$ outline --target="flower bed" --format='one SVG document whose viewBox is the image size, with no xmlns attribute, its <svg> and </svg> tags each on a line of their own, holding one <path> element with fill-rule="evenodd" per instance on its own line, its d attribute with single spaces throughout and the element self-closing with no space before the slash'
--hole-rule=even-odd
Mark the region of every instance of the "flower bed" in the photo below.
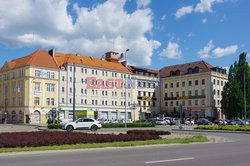
<svg viewBox="0 0 250 166">
<path fill-rule="evenodd" d="M 76 132 L 72 132 L 46 131 L 43 131 L 39 132 L 28 132 L 6 133 L 1 133 L 0 136 L 0 148 L 4 148 L 25 147 L 50 146 L 57 145 L 73 144 L 90 143 L 102 143 L 111 142 L 140 141 L 147 140 L 160 139 L 159 135 L 159 132 L 149 132 L 145 133 L 136 131 L 132 132 L 127 132 L 130 134 L 121 134 L 117 135 L 113 134 L 91 134 Z"/>
</svg>

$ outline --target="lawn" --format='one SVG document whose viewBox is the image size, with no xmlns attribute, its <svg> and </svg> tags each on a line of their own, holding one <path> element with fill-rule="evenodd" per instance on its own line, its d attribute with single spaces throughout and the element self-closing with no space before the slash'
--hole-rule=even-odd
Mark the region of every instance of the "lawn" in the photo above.
<svg viewBox="0 0 250 166">
<path fill-rule="evenodd" d="M 194 129 L 207 130 L 219 130 L 234 131 L 250 131 L 250 127 L 249 125 L 237 126 L 233 125 L 217 126 L 204 126 L 202 125 L 197 127 Z"/>
<path fill-rule="evenodd" d="M 206 137 L 201 135 L 195 135 L 195 136 L 188 138 L 183 138 L 163 139 L 149 140 L 141 141 L 137 141 L 121 142 L 101 143 L 88 143 L 82 144 L 66 145 L 48 146 L 28 147 L 5 148 L 0 148 L 0 153 L 15 152 L 21 152 L 40 151 L 59 150 L 63 150 L 82 149 L 89 149 L 98 148 L 117 147 L 126 147 L 139 146 L 148 145 L 167 144 L 181 144 L 196 143 L 200 143 L 207 142 L 210 140 Z"/>
</svg>

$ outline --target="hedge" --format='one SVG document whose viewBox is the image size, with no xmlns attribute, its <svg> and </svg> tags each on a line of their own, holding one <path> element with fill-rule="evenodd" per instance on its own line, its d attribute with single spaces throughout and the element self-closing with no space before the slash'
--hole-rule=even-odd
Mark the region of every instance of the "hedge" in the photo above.
<svg viewBox="0 0 250 166">
<path fill-rule="evenodd" d="M 46 131 L 40 131 L 38 132 L 27 132 L 5 133 L 1 133 L 0 136 L 0 148 L 4 148 L 27 147 L 49 146 L 58 145 L 64 145 L 69 144 L 67 145 L 86 143 L 99 143 L 116 142 L 139 141 L 150 140 L 161 139 L 159 135 L 153 134 L 148 132 L 148 134 L 133 133 L 127 134 L 117 134 L 119 135 L 111 134 L 91 134 L 78 132 Z"/>
<path fill-rule="evenodd" d="M 49 125 L 48 123 L 48 127 L 47 125 L 48 129 L 62 129 L 62 125 L 58 123 L 55 124 L 51 123 Z"/>
<path fill-rule="evenodd" d="M 163 131 L 149 130 L 131 130 L 127 131 L 127 134 L 136 134 L 147 135 L 145 134 L 154 135 L 168 135 L 172 134 L 168 131 Z"/>
<path fill-rule="evenodd" d="M 250 131 L 250 127 L 249 125 L 237 126 L 228 125 L 222 126 L 202 126 L 202 125 L 197 127 L 194 129 L 209 130 L 220 130 L 235 131 Z"/>
<path fill-rule="evenodd" d="M 131 123 L 127 123 L 127 127 L 130 128 L 146 127 L 154 127 L 157 126 L 153 123 L 147 122 L 140 122 L 142 123 L 138 122 L 135 122 Z M 102 126 L 102 128 L 121 128 L 125 126 L 125 124 L 123 123 L 103 123 Z"/>
</svg>

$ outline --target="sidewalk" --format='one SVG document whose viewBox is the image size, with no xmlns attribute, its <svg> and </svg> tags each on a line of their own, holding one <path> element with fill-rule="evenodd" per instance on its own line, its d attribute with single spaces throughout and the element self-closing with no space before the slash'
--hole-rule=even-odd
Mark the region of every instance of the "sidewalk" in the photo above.
<svg viewBox="0 0 250 166">
<path fill-rule="evenodd" d="M 37 126 L 25 125 L 20 125 L 16 124 L 18 125 L 10 124 L 0 124 L 0 133 L 9 132 L 25 132 L 38 131 L 38 127 Z"/>
</svg>

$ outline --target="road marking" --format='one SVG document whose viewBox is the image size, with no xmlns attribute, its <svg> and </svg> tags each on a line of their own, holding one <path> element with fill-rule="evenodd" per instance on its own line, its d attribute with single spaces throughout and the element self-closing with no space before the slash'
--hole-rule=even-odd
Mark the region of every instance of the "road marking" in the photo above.
<svg viewBox="0 0 250 166">
<path fill-rule="evenodd" d="M 189 158 L 183 158 L 173 159 L 165 160 L 151 161 L 145 162 L 145 164 L 149 164 L 158 163 L 169 162 L 178 161 L 189 160 L 193 160 L 194 158 L 195 157 L 191 157 Z"/>
</svg>

